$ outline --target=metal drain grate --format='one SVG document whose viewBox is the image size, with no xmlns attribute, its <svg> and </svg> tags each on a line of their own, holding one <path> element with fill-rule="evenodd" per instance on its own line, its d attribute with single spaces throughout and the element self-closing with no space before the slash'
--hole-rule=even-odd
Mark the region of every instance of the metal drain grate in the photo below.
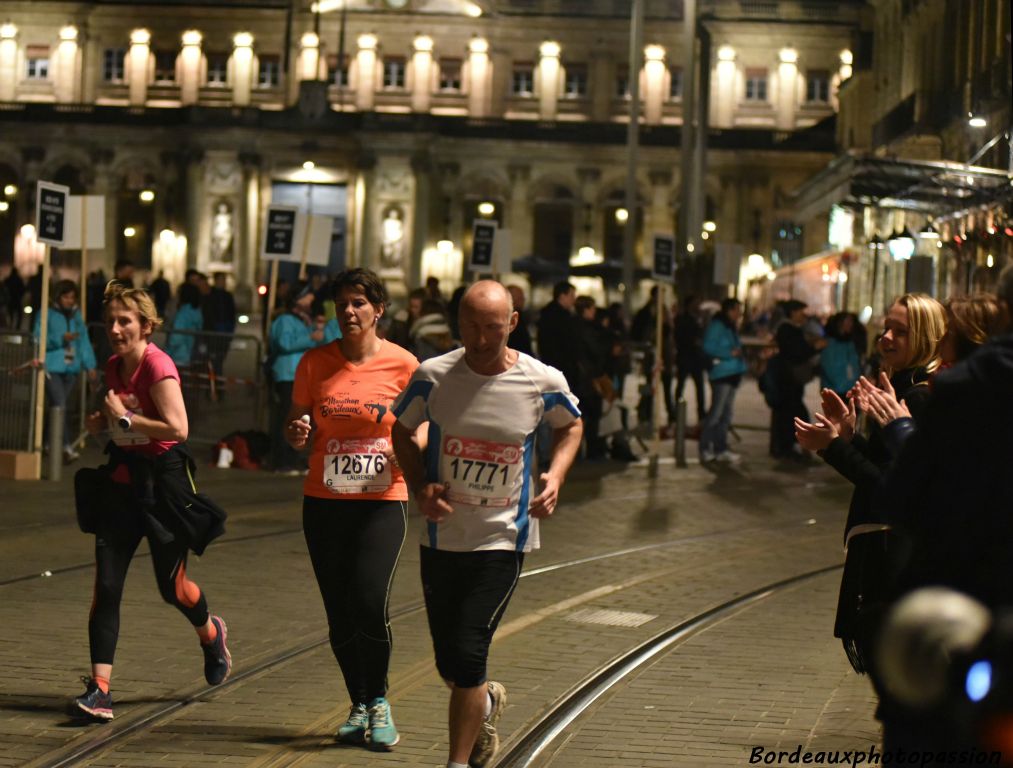
<svg viewBox="0 0 1013 768">
<path fill-rule="evenodd" d="M 635 628 L 655 619 L 657 615 L 605 609 L 581 609 L 567 616 L 566 620 L 578 623 Z"/>
</svg>

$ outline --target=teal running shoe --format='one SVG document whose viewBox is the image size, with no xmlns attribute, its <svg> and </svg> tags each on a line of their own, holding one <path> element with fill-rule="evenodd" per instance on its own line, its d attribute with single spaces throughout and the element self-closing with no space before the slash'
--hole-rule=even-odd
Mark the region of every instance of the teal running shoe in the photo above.
<svg viewBox="0 0 1013 768">
<path fill-rule="evenodd" d="M 368 707 L 369 734 L 368 738 L 370 748 L 384 751 L 390 749 L 399 742 L 399 735 L 391 715 L 391 708 L 389 703 L 383 696 L 373 700 Z"/>
</svg>

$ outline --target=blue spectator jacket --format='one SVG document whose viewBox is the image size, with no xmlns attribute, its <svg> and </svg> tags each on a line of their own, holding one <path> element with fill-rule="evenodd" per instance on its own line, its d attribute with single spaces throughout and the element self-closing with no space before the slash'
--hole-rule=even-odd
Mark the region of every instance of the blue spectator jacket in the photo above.
<svg viewBox="0 0 1013 768">
<path fill-rule="evenodd" d="M 856 383 L 861 372 L 859 356 L 855 347 L 851 341 L 840 340 L 835 338 L 829 338 L 827 346 L 820 352 L 821 386 L 832 390 L 842 396 Z"/>
<path fill-rule="evenodd" d="M 746 371 L 746 364 L 741 354 L 742 346 L 737 332 L 731 328 L 719 318 L 715 317 L 706 328 L 703 340 L 703 352 L 713 362 L 709 372 L 709 377 L 711 381 L 723 379 L 742 374 Z M 735 358 L 732 354 L 734 350 L 739 350 L 740 355 Z"/>
<path fill-rule="evenodd" d="M 75 309 L 69 316 L 61 310 L 50 306 L 48 313 L 47 337 L 45 347 L 45 369 L 51 373 L 77 373 L 83 370 L 92 370 L 96 368 L 96 362 L 94 352 L 89 340 L 87 330 L 79 310 Z M 41 313 L 36 319 L 34 327 L 34 337 L 38 339 L 41 327 Z M 77 333 L 78 337 L 74 341 L 64 342 L 63 336 L 67 333 Z"/>
<path fill-rule="evenodd" d="M 311 338 L 311 329 L 297 315 L 286 313 L 273 320 L 270 330 L 270 355 L 272 376 L 275 382 L 294 382 L 296 370 L 304 352 L 317 346 L 319 344 Z"/>
<path fill-rule="evenodd" d="M 196 336 L 190 334 L 169 333 L 166 351 L 177 366 L 185 366 L 190 364 Z M 203 328 L 203 315 L 200 309 L 189 304 L 184 304 L 178 309 L 174 318 L 172 327 L 173 331 L 193 331 L 200 332 Z"/>
</svg>

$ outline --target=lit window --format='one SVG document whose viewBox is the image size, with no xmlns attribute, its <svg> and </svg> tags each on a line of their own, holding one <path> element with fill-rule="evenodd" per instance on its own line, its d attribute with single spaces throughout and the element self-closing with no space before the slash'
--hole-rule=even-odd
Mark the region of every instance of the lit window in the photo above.
<svg viewBox="0 0 1013 768">
<path fill-rule="evenodd" d="M 403 90 L 405 87 L 405 59 L 397 57 L 385 58 L 383 64 L 383 88 L 389 90 Z"/>
<path fill-rule="evenodd" d="M 830 79 L 829 74 L 826 70 L 813 70 L 808 72 L 807 78 L 806 101 L 811 103 L 815 102 L 820 103 L 825 103 L 829 102 Z"/>
<path fill-rule="evenodd" d="M 33 80 L 48 80 L 50 63 L 49 52 L 48 46 L 28 46 L 26 50 L 26 66 L 25 73 L 26 79 Z"/>
<path fill-rule="evenodd" d="M 512 94 L 516 96 L 532 96 L 534 91 L 533 67 L 529 64 L 515 64 L 513 68 L 512 77 Z"/>
<path fill-rule="evenodd" d="M 335 55 L 327 57 L 328 75 L 328 82 L 332 85 L 340 87 L 348 87 L 348 57 L 345 55 L 339 67 L 339 57 Z"/>
<path fill-rule="evenodd" d="M 586 65 L 581 64 L 570 64 L 565 67 L 564 88 L 564 95 L 568 98 L 581 98 L 587 96 L 588 86 L 588 77 Z"/>
<path fill-rule="evenodd" d="M 171 84 L 175 82 L 176 76 L 176 53 L 173 51 L 156 51 L 155 56 L 155 69 L 154 82 L 158 84 Z"/>
<path fill-rule="evenodd" d="M 620 67 L 617 71 L 615 85 L 615 97 L 622 99 L 626 99 L 630 98 L 630 81 L 627 67 Z"/>
<path fill-rule="evenodd" d="M 259 57 L 258 78 L 258 88 L 275 88 L 279 86 L 280 82 L 280 58 L 276 55 L 262 55 Z"/>
<path fill-rule="evenodd" d="M 669 88 L 669 99 L 673 101 L 678 101 L 682 99 L 683 95 L 683 73 L 682 68 L 672 66 L 669 70 L 670 77 Z"/>
<path fill-rule="evenodd" d="M 461 91 L 461 61 L 458 59 L 441 59 L 439 63 L 439 90 L 442 92 L 457 93 Z"/>
<path fill-rule="evenodd" d="M 766 70 L 760 69 L 746 69 L 745 86 L 745 99 L 748 101 L 767 101 L 767 82 L 768 74 Z"/>
<path fill-rule="evenodd" d="M 103 63 L 103 80 L 108 83 L 123 83 L 125 75 L 125 59 L 126 51 L 122 48 L 108 48 L 104 50 Z"/>
<path fill-rule="evenodd" d="M 206 85 L 210 87 L 225 87 L 227 84 L 228 62 L 228 54 L 222 53 L 207 53 L 207 68 Z"/>
</svg>

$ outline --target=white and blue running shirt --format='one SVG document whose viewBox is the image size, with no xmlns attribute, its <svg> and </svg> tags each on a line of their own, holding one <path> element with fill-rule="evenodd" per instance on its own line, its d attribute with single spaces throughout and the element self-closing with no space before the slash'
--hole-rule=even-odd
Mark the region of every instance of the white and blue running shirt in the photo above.
<svg viewBox="0 0 1013 768">
<path fill-rule="evenodd" d="M 438 524 L 426 521 L 421 544 L 437 549 L 453 551 L 501 550 L 528 552 L 539 547 L 537 519 L 529 518 L 528 508 L 537 491 L 531 480 L 536 428 L 543 419 L 553 428 L 564 427 L 579 418 L 578 400 L 570 391 L 562 373 L 521 352 L 516 363 L 502 375 L 486 376 L 474 373 L 466 363 L 463 348 L 423 362 L 394 403 L 393 412 L 400 424 L 411 431 L 428 421 L 428 441 L 424 458 L 427 481 L 448 485 L 446 498 L 455 511 Z"/>
</svg>

